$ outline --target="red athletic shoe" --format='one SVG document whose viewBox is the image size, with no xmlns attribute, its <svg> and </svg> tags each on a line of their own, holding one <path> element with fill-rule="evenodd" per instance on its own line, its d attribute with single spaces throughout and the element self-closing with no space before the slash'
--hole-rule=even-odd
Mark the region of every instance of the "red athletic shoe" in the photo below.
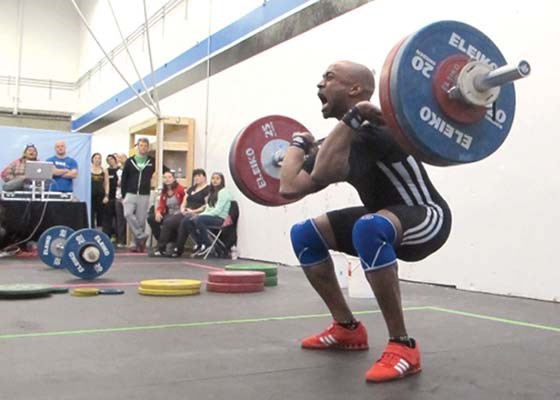
<svg viewBox="0 0 560 400">
<path fill-rule="evenodd" d="M 382 355 L 366 373 L 366 380 L 377 383 L 402 378 L 406 376 L 421 372 L 420 354 L 418 345 L 415 341 L 415 347 L 411 348 L 403 344 L 391 342 L 389 342 Z"/>
<path fill-rule="evenodd" d="M 368 343 L 367 331 L 360 321 L 354 330 L 350 330 L 333 321 L 333 322 L 326 330 L 319 334 L 303 339 L 301 344 L 302 348 L 311 349 L 326 349 L 349 350 L 366 350 L 369 348 Z"/>
</svg>

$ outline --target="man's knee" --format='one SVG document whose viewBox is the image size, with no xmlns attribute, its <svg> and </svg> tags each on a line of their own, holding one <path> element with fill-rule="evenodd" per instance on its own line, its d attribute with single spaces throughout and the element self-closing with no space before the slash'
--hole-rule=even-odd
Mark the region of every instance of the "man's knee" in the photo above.
<svg viewBox="0 0 560 400">
<path fill-rule="evenodd" d="M 397 235 L 396 229 L 389 219 L 379 214 L 367 214 L 362 217 L 354 224 L 352 236 L 354 247 L 360 258 L 363 269 L 367 272 L 393 265 L 397 259 L 394 245 Z"/>
<path fill-rule="evenodd" d="M 315 265 L 325 261 L 330 257 L 328 246 L 321 233 L 311 218 L 300 223 L 293 225 L 290 233 L 293 250 L 302 267 L 307 267 Z"/>
</svg>

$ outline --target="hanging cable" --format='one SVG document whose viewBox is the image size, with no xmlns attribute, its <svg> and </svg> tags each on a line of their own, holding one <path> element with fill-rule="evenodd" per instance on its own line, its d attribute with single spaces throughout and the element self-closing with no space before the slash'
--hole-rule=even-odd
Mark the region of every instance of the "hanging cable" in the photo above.
<svg viewBox="0 0 560 400">
<path fill-rule="evenodd" d="M 131 54 L 127 43 L 125 38 L 123 34 L 119 23 L 113 8 L 112 5 L 111 0 L 107 0 L 110 10 L 119 33 L 122 41 L 123 46 L 130 60 L 138 78 L 153 107 L 157 110 L 160 115 L 161 111 L 159 108 L 159 104 L 156 104 L 152 98 L 149 94 L 149 91 L 143 79 Z"/>
<path fill-rule="evenodd" d="M 209 121 L 210 85 L 211 63 L 211 59 L 210 55 L 211 51 L 212 29 L 211 20 L 212 22 L 212 13 L 213 7 L 212 0 L 208 0 L 208 29 L 206 69 L 206 97 L 205 112 L 204 133 L 205 151 L 204 149 L 205 157 L 205 163 L 204 165 L 207 170 L 208 166 L 207 163 L 208 159 L 208 137 L 209 133 L 208 128 Z"/>
<path fill-rule="evenodd" d="M 160 110 L 159 103 L 158 89 L 154 77 L 154 73 L 153 60 L 152 56 L 150 40 L 149 31 L 149 27 L 147 13 L 146 0 L 143 0 L 144 15 L 145 23 L 145 28 L 147 44 L 151 71 L 151 75 L 152 83 L 154 98 L 156 105 L 157 109 Z"/>
<path fill-rule="evenodd" d="M 85 17 L 82 13 L 77 4 L 75 0 L 70 0 L 74 6 L 82 21 L 88 30 L 91 36 L 94 40 L 107 59 L 122 79 L 128 86 L 140 101 L 158 118 L 160 118 L 160 115 L 157 109 L 153 108 L 150 104 L 148 104 L 142 96 L 140 96 L 120 71 L 114 63 L 97 38 L 93 32 Z"/>
</svg>

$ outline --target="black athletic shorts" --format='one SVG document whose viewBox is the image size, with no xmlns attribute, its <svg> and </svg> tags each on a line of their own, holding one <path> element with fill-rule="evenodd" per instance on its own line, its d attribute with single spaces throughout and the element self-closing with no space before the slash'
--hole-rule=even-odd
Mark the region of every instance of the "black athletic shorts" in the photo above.
<svg viewBox="0 0 560 400">
<path fill-rule="evenodd" d="M 418 261 L 425 258 L 440 248 L 446 241 L 450 233 L 451 225 L 451 213 L 446 203 L 414 206 L 401 205 L 389 206 L 384 208 L 397 216 L 402 224 L 403 236 L 400 244 L 396 249 L 397 258 L 406 261 Z M 336 250 L 351 255 L 357 256 L 352 240 L 352 232 L 355 222 L 362 216 L 372 212 L 363 207 L 352 207 L 333 211 L 326 213 L 335 235 L 337 246 Z"/>
</svg>

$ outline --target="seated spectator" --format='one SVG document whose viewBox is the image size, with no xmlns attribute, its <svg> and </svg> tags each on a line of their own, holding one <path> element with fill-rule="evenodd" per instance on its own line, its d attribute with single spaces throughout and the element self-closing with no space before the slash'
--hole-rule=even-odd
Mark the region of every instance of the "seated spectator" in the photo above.
<svg viewBox="0 0 560 400">
<path fill-rule="evenodd" d="M 67 192 L 73 192 L 73 181 L 78 175 L 78 166 L 76 160 L 66 155 L 66 145 L 64 141 L 57 141 L 55 144 L 55 149 L 56 155 L 45 160 L 54 163 L 53 176 L 54 183 L 50 187 L 50 191 Z"/>
<path fill-rule="evenodd" d="M 193 178 L 193 185 L 188 189 L 181 205 L 181 210 L 182 214 L 189 217 L 193 217 L 203 211 L 206 205 L 206 199 L 210 192 L 210 188 L 207 183 L 205 169 L 195 169 L 192 174 Z"/>
<path fill-rule="evenodd" d="M 207 230 L 212 227 L 221 227 L 225 219 L 228 215 L 231 205 L 232 197 L 231 193 L 225 186 L 225 180 L 222 173 L 213 173 L 211 179 L 211 185 L 206 208 L 198 215 L 192 218 L 184 218 L 179 229 L 177 244 L 172 256 L 177 257 L 182 254 L 187 237 L 192 234 L 196 244 L 194 250 L 193 256 L 205 256 L 210 249 L 210 241 Z"/>
<path fill-rule="evenodd" d="M 8 164 L 1 173 L 1 177 L 5 183 L 3 186 L 3 191 L 11 191 L 22 190 L 25 184 L 29 184 L 31 182 L 25 179 L 25 169 L 26 161 L 38 161 L 38 152 L 36 147 L 32 144 L 28 144 L 24 149 L 22 156 Z"/>
<path fill-rule="evenodd" d="M 152 255 L 155 256 L 162 256 L 167 254 L 165 252 L 167 244 L 175 240 L 179 226 L 183 217 L 180 207 L 185 196 L 185 190 L 183 186 L 178 183 L 173 173 L 168 171 L 163 174 L 164 183 L 154 215 L 148 217 L 148 222 L 154 235 L 158 241 L 158 245 Z"/>
</svg>

